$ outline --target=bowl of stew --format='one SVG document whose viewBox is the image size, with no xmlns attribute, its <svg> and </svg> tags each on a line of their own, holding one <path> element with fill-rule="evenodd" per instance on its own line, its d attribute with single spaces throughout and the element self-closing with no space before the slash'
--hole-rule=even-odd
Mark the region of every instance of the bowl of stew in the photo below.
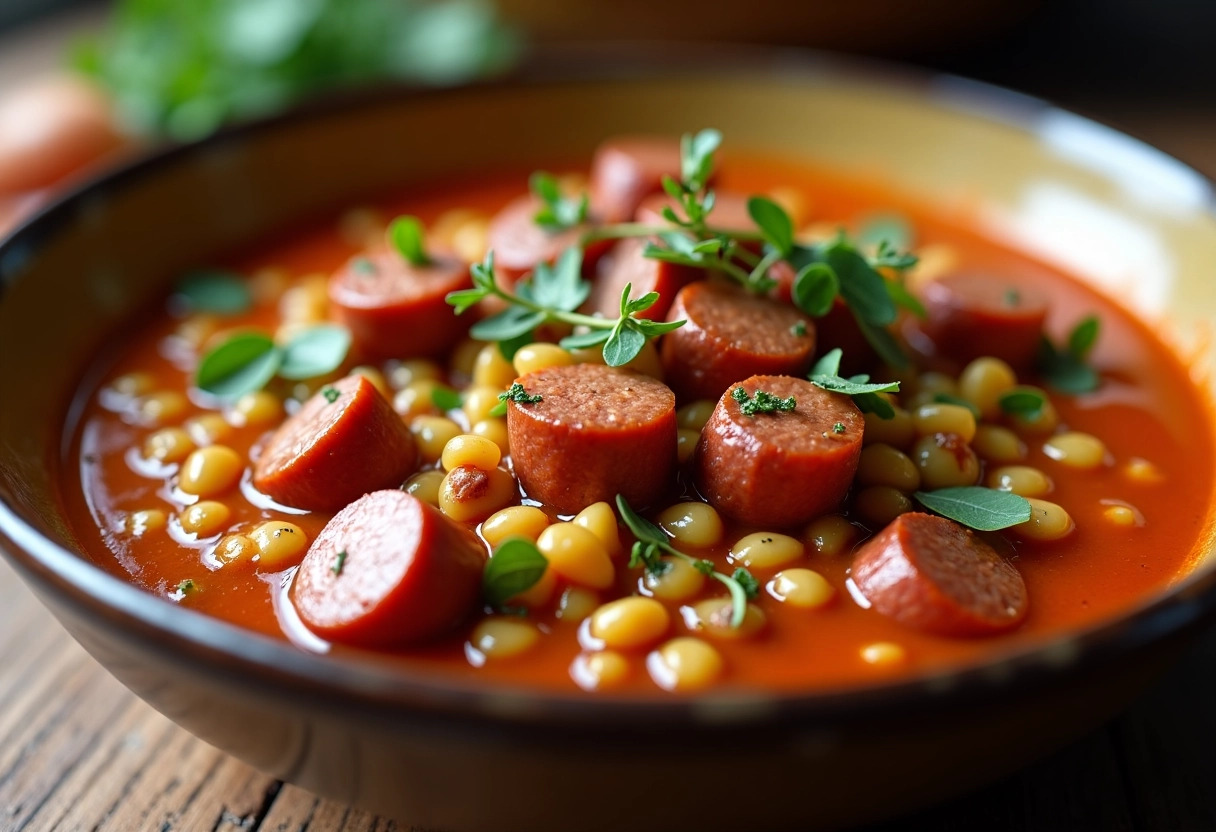
<svg viewBox="0 0 1216 832">
<path fill-rule="evenodd" d="M 191 732 L 274 775 L 425 828 L 841 828 L 926 805 L 1007 772 L 1115 713 L 1162 667 L 1216 606 L 1216 442 L 1211 331 L 1216 293 L 1204 270 L 1216 251 L 1212 188 L 1196 172 L 1131 138 L 1036 101 L 969 83 L 779 52 L 680 62 L 636 55 L 600 66 L 544 59 L 508 81 L 438 92 L 384 91 L 313 106 L 154 156 L 78 189 L 0 243 L 0 541 L 8 558 L 75 637 L 122 682 Z"/>
</svg>

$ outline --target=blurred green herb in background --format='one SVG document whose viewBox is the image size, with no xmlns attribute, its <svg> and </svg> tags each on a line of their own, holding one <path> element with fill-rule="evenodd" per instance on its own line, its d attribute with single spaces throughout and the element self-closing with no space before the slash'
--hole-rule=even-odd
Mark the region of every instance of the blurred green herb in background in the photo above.
<svg viewBox="0 0 1216 832">
<path fill-rule="evenodd" d="M 512 32 L 500 23 L 491 4 L 477 0 L 425 2 L 418 0 L 118 0 L 108 31 L 77 47 L 72 59 L 76 68 L 104 83 L 114 95 L 121 124 L 138 134 L 159 134 L 182 140 L 203 136 L 225 123 L 274 112 L 312 92 L 382 79 L 398 79 L 436 85 L 456 83 L 508 67 L 516 55 L 518 43 Z"/>
</svg>

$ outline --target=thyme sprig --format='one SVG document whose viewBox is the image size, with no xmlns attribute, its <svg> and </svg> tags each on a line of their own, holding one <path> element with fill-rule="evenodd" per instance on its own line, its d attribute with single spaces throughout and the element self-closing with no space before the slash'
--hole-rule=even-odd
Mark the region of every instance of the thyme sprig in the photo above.
<svg viewBox="0 0 1216 832">
<path fill-rule="evenodd" d="M 477 322 L 470 328 L 470 335 L 476 339 L 517 345 L 531 341 L 536 328 L 546 323 L 561 322 L 583 328 L 583 332 L 563 338 L 560 345 L 568 349 L 583 348 L 603 344 L 603 357 L 609 366 L 623 366 L 638 355 L 648 339 L 680 327 L 686 321 L 668 322 L 651 321 L 637 316 L 658 302 L 659 294 L 653 291 L 639 298 L 631 298 L 632 284 L 626 285 L 621 297 L 619 318 L 611 319 L 576 312 L 590 294 L 590 284 L 581 277 L 582 251 L 575 246 L 565 250 L 554 265 L 539 264 L 530 278 L 520 281 L 512 291 L 500 284 L 495 273 L 492 251 L 487 253 L 485 260 L 470 269 L 475 288 L 449 293 L 447 299 L 458 315 L 489 296 L 508 302 L 508 309 Z"/>
<path fill-rule="evenodd" d="M 731 576 L 718 571 L 712 560 L 695 558 L 680 551 L 671 545 L 667 536 L 661 529 L 636 513 L 621 494 L 616 495 L 617 508 L 622 520 L 634 535 L 636 540 L 631 550 L 629 566 L 633 568 L 642 567 L 651 574 L 662 574 L 671 567 L 665 556 L 686 561 L 701 573 L 722 583 L 729 591 L 732 603 L 731 628 L 738 628 L 743 622 L 747 608 L 747 601 L 757 595 L 760 583 L 745 569 L 739 566 Z"/>
<path fill-rule="evenodd" d="M 582 250 L 595 241 L 645 237 L 644 257 L 719 273 L 757 294 L 767 294 L 780 285 L 776 270 L 784 261 L 794 272 L 790 291 L 793 305 L 815 318 L 828 314 L 840 299 L 848 306 L 859 328 L 883 360 L 894 367 L 907 366 L 907 357 L 887 329 L 896 319 L 900 307 L 922 316 L 925 311 L 904 285 L 904 273 L 918 262 L 915 257 L 881 238 L 870 256 L 842 233 L 832 240 L 811 244 L 798 243 L 790 215 L 772 199 L 753 195 L 746 206 L 755 229 L 725 229 L 710 223 L 717 196 L 709 186 L 722 137 L 718 131 L 710 129 L 682 136 L 680 178 L 664 177 L 661 186 L 672 202 L 661 212 L 668 225 L 633 222 L 595 226 L 583 233 L 577 246 L 567 249 L 553 265 L 541 264 L 512 291 L 501 285 L 495 276 L 492 250 L 482 263 L 471 266 L 474 288 L 449 294 L 447 301 L 460 313 L 489 296 L 508 302 L 508 309 L 471 327 L 473 338 L 498 342 L 506 355 L 531 340 L 538 325 L 556 321 L 578 326 L 581 330 L 560 343 L 569 349 L 602 345 L 605 363 L 617 367 L 635 358 L 648 340 L 678 327 L 684 322 L 659 323 L 637 317 L 659 300 L 655 292 L 631 299 L 629 285 L 621 296 L 620 315 L 614 319 L 576 312 L 590 295 L 590 285 L 581 276 Z M 530 186 L 542 203 L 534 221 L 547 231 L 557 232 L 587 225 L 589 200 L 585 193 L 577 197 L 563 195 L 555 178 L 543 172 L 533 175 Z"/>
</svg>

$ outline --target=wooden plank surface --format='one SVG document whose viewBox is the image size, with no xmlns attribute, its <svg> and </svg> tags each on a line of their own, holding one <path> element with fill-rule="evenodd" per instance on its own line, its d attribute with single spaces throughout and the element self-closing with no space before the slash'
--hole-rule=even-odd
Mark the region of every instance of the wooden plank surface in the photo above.
<svg viewBox="0 0 1216 832">
<path fill-rule="evenodd" d="M 0 562 L 0 832 L 50 832 L 54 830 L 222 832 L 386 832 L 407 827 L 315 796 L 257 772 L 184 732 L 125 690 L 77 646 L 19 582 L 5 563 Z M 1000 783 L 919 815 L 875 828 L 872 832 L 963 830 L 1026 832 L 1038 830 L 1216 830 L 1216 631 L 1212 631 L 1155 687 L 1123 715 L 1104 728 Z M 1210 171 L 1216 171 L 1216 114 L 1176 110 L 1145 112 L 1110 106 L 1114 122 Z M 87 14 L 18 42 L 0 44 L 0 87 L 53 64 L 64 33 L 92 22 Z"/>
</svg>

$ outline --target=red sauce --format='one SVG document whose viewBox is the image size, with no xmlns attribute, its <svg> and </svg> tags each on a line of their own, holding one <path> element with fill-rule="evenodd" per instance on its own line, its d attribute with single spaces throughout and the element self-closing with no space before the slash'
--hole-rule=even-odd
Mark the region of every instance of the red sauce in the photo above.
<svg viewBox="0 0 1216 832">
<path fill-rule="evenodd" d="M 1083 316 L 1097 314 L 1103 328 L 1091 361 L 1102 372 L 1103 384 L 1095 394 L 1052 396 L 1061 424 L 1102 438 L 1113 462 L 1090 472 L 1070 469 L 1046 457 L 1041 440 L 1029 436 L 1026 463 L 1050 474 L 1055 486 L 1049 499 L 1067 508 L 1077 527 L 1066 539 L 1047 543 L 1014 540 L 1007 551 L 1025 580 L 1031 601 L 1026 622 L 1010 635 L 956 640 L 913 632 L 855 603 L 845 588 L 850 555 L 828 557 L 810 551 L 799 564 L 820 572 L 838 591 L 830 606 L 812 611 L 786 608 L 762 591 L 755 603 L 769 616 L 766 631 L 754 638 L 714 642 L 727 662 L 721 688 L 803 690 L 870 684 L 976 662 L 1090 626 L 1127 612 L 1185 576 L 1212 533 L 1215 453 L 1211 407 L 1177 358 L 1144 324 L 1082 283 L 982 236 L 962 219 L 877 189 L 798 166 L 730 158 L 719 185 L 749 192 L 791 187 L 807 198 L 813 219 L 856 223 L 873 214 L 899 212 L 915 227 L 916 245 L 949 245 L 963 270 L 1003 276 L 1051 298 L 1046 330 L 1057 342 Z M 197 589 L 178 602 L 274 638 L 285 636 L 273 602 L 281 577 L 205 561 L 202 546 L 165 530 L 134 537 L 122 529 L 129 512 L 158 507 L 172 517 L 177 508 L 164 477 L 172 471 L 140 461 L 138 450 L 153 428 L 132 424 L 129 417 L 104 407 L 102 390 L 84 390 L 89 402 L 78 424 L 68 425 L 72 450 L 66 465 L 70 517 L 86 552 L 97 565 L 161 596 L 171 595 L 180 581 L 192 579 Z M 525 656 L 475 666 L 467 660 L 464 643 L 472 624 L 436 644 L 400 651 L 400 662 L 447 676 L 562 690 L 578 690 L 568 670 L 580 651 L 576 623 L 555 619 L 551 608 L 532 614 L 545 633 Z M 260 248 L 230 264 L 245 275 L 273 267 L 293 276 L 331 273 L 356 251 L 331 220 Z M 106 382 L 127 373 L 150 373 L 156 390 L 187 390 L 191 366 L 174 361 L 174 338 L 181 321 L 162 313 L 137 324 L 105 371 Z M 491 213 L 520 191 L 521 176 L 462 182 L 402 196 L 380 205 L 385 214 L 412 213 L 428 223 L 455 207 Z M 286 518 L 314 538 L 329 517 L 316 514 L 289 516 L 257 506 L 235 489 L 221 498 L 233 511 L 228 527 L 247 529 L 266 518 Z M 858 655 L 863 645 L 892 641 L 906 650 L 905 660 L 891 667 L 868 664 Z M 225 325 L 274 329 L 278 321 L 273 299 Z M 631 657 L 631 675 L 618 692 L 659 693 L 645 670 L 644 653 Z M 267 428 L 234 428 L 225 443 L 246 456 Z M 1113 503 L 1132 505 L 1142 522 L 1117 526 L 1103 512 Z M 634 592 L 641 572 L 618 561 L 617 588 L 622 595 Z M 1128 473 L 1133 460 L 1147 460 L 1159 476 L 1146 482 Z M 726 545 L 752 529 L 733 528 L 713 556 L 724 568 Z M 685 629 L 673 604 L 673 636 Z M 203 412 L 192 403 L 186 416 Z M 757 572 L 763 585 L 772 572 Z"/>
</svg>

